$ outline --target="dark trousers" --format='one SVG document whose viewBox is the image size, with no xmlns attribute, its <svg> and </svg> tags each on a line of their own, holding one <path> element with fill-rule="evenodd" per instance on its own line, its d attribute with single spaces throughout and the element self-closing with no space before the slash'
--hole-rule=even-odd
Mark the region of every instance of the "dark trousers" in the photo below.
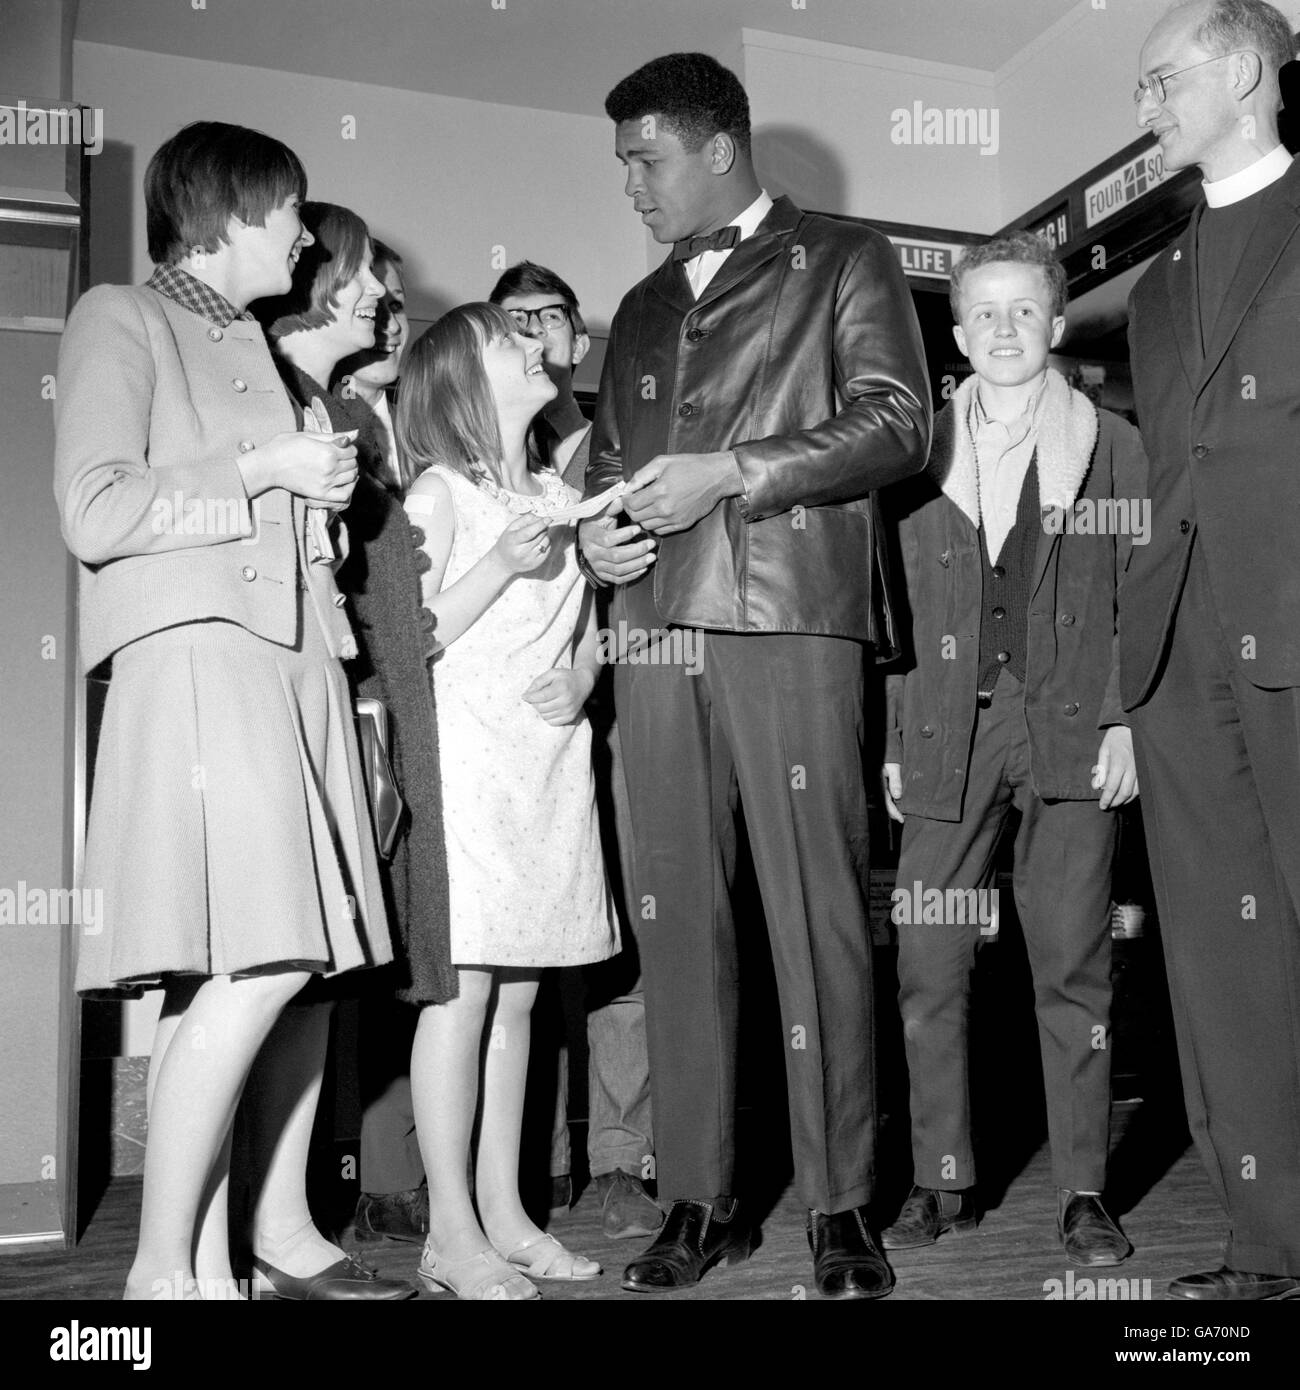
<svg viewBox="0 0 1300 1390">
<path fill-rule="evenodd" d="M 1151 696 L 1133 713 L 1142 801 L 1190 1127 L 1203 1163 L 1232 1227 L 1225 1261 L 1248 1272 L 1300 1274 L 1300 691 L 1259 689 L 1239 674 L 1242 634 L 1225 634 L 1218 625 L 1200 545 L 1196 543 L 1163 669 Z"/>
<path fill-rule="evenodd" d="M 358 1067 L 362 1108 L 359 1175 L 361 1190 L 374 1196 L 416 1189 L 424 1180 L 424 1169 L 417 1141 L 409 1069 L 418 1009 L 377 990 L 362 997 L 360 1004 Z"/>
<path fill-rule="evenodd" d="M 633 823 L 636 925 L 643 967 L 659 1193 L 666 1199 L 707 1198 L 733 1192 L 738 989 L 737 948 L 730 893 L 734 877 L 737 799 L 742 802 L 773 954 L 785 1051 L 796 1187 L 804 1205 L 830 1214 L 862 1205 L 870 1196 L 875 1132 L 871 957 L 866 915 L 867 825 L 862 760 L 862 646 L 851 641 L 809 636 L 720 634 L 697 633 L 702 667 L 696 675 L 681 664 L 616 666 L 615 689 Z"/>
<path fill-rule="evenodd" d="M 1111 961 L 1110 890 L 1117 821 L 1094 801 L 1043 801 L 1031 785 L 1023 686 L 1004 670 L 988 708 L 978 712 L 961 822 L 945 822 L 909 815 L 904 825 L 896 888 L 917 898 L 927 889 L 990 891 L 996 846 L 1012 809 L 1021 813 L 1015 842 L 1013 888 L 1033 978 L 1055 1184 L 1072 1190 L 1100 1191 L 1104 1188 L 1109 1132 Z M 968 1038 L 972 966 L 982 927 L 963 906 L 961 921 L 898 921 L 900 1004 L 909 1074 L 915 1184 L 958 1191 L 976 1182 L 971 1132 Z"/>
</svg>

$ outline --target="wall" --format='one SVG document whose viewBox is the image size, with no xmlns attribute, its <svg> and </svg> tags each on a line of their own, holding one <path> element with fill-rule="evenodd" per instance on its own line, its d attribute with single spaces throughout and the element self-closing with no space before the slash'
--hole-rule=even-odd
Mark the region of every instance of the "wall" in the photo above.
<svg viewBox="0 0 1300 1390">
<path fill-rule="evenodd" d="M 1141 136 L 1132 95 L 1138 76 L 1138 55 L 1146 35 L 1168 6 L 1164 0 L 1101 0 L 1100 5 L 1085 0 L 996 73 L 998 99 L 1003 111 L 1004 148 L 1000 157 L 1002 225 L 1018 216 Z"/>
<path fill-rule="evenodd" d="M 152 150 L 186 121 L 206 117 L 265 129 L 295 148 L 308 170 L 311 197 L 350 205 L 406 257 L 413 313 L 425 320 L 466 299 L 486 296 L 502 266 L 526 257 L 550 265 L 573 282 L 589 319 L 604 327 L 623 293 L 647 268 L 641 225 L 627 207 L 608 120 L 541 111 L 76 42 L 75 87 L 79 101 L 104 108 L 107 143 L 93 170 L 92 281 L 143 280 L 149 271 L 140 186 Z M 354 118 L 355 139 L 344 138 L 347 117 Z"/>
<path fill-rule="evenodd" d="M 991 73 L 746 29 L 743 36 L 744 75 L 754 122 L 756 163 L 770 192 L 787 192 L 799 205 L 817 210 L 965 230 L 992 231 L 999 222 L 999 154 L 984 155 L 976 144 L 901 144 L 894 141 L 895 111 L 912 114 L 915 101 L 925 108 L 996 108 L 997 94 Z"/>
</svg>

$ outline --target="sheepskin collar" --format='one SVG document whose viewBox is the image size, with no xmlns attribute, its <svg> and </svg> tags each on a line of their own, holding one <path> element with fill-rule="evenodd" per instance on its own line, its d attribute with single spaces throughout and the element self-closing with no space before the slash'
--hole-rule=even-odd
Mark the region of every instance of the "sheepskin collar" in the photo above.
<svg viewBox="0 0 1300 1390">
<path fill-rule="evenodd" d="M 1098 433 L 1097 411 L 1088 397 L 1071 388 L 1060 373 L 1049 367 L 1038 414 L 1037 435 L 1033 464 L 1037 472 L 1040 508 L 1071 508 L 1087 476 Z M 979 489 L 974 448 L 966 423 L 978 381 L 973 374 L 957 388 L 947 408 L 936 417 L 930 459 L 927 469 L 945 495 L 966 515 L 974 527 L 980 527 Z"/>
</svg>

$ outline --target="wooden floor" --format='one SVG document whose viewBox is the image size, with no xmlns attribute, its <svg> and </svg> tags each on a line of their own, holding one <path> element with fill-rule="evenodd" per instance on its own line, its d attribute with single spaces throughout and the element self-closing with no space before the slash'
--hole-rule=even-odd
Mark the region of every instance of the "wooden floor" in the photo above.
<svg viewBox="0 0 1300 1390">
<path fill-rule="evenodd" d="M 1151 1283 L 1131 1285 L 1134 1296 L 1163 1299 L 1166 1282 L 1176 1274 L 1219 1264 L 1224 1224 L 1197 1159 L 1173 1120 L 1161 1119 L 1161 1134 L 1144 1134 L 1144 1105 L 1134 1101 L 1115 1107 L 1113 1176 L 1122 1224 L 1138 1251 L 1123 1267 L 1102 1273 Z M 946 1237 L 930 1249 L 891 1256 L 898 1281 L 892 1300 L 1043 1300 L 1052 1280 L 1067 1281 L 1067 1265 L 1055 1237 L 1055 1198 L 1045 1146 L 1012 1178 L 974 1236 Z M 622 1267 L 646 1242 L 605 1240 L 593 1194 L 589 1188 L 573 1210 L 550 1227 L 568 1246 L 601 1261 L 605 1275 L 589 1284 L 547 1284 L 545 1298 L 645 1303 L 659 1301 L 816 1299 L 802 1211 L 791 1191 L 784 1191 L 763 1221 L 761 1247 L 745 1266 L 711 1272 L 698 1287 L 669 1295 L 632 1295 L 618 1289 Z M 110 1184 L 75 1251 L 0 1254 L 0 1299 L 118 1299 L 135 1242 L 140 1192 L 139 1179 L 118 1179 Z M 383 1274 L 413 1279 L 419 1247 L 388 1243 L 364 1248 L 367 1257 Z M 1182 1152 L 1169 1155 L 1168 1138 Z"/>
</svg>

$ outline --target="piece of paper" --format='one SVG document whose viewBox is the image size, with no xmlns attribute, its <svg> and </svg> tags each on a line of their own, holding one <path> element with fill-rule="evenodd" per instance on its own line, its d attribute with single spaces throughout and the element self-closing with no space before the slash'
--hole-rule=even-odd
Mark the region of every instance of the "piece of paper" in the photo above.
<svg viewBox="0 0 1300 1390">
<path fill-rule="evenodd" d="M 588 519 L 599 515 L 627 491 L 627 481 L 619 481 L 606 491 L 553 512 L 539 514 L 548 522 L 566 522 Z"/>
</svg>

